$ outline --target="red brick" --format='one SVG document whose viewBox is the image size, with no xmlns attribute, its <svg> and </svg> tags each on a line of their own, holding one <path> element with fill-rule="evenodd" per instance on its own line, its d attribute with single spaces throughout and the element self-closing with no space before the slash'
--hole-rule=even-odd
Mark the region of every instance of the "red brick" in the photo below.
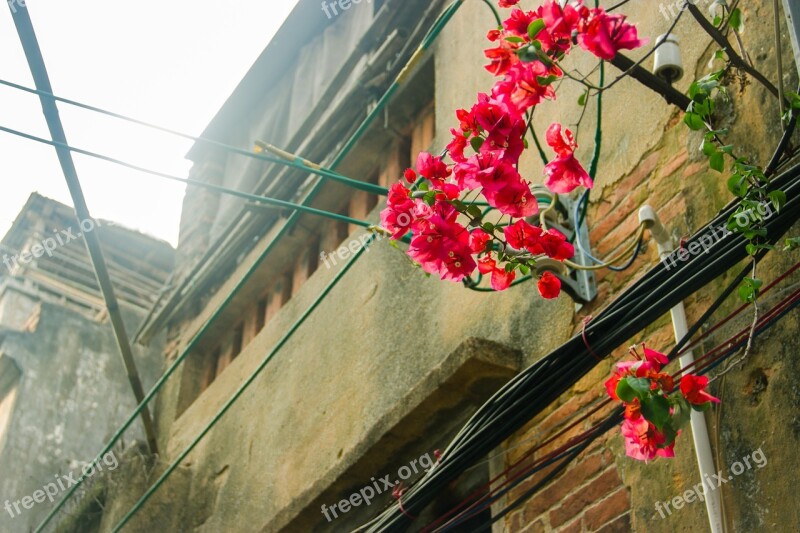
<svg viewBox="0 0 800 533">
<path fill-rule="evenodd" d="M 579 517 L 568 524 L 559 528 L 555 530 L 559 533 L 582 533 L 583 529 L 582 519 Z"/>
<path fill-rule="evenodd" d="M 688 178 L 696 175 L 702 173 L 707 172 L 709 168 L 708 161 L 699 161 L 691 164 L 684 168 L 683 175 L 684 178 Z"/>
<path fill-rule="evenodd" d="M 630 513 L 626 513 L 610 522 L 598 529 L 596 533 L 627 533 L 632 531 L 630 516 Z"/>
<path fill-rule="evenodd" d="M 629 495 L 627 489 L 622 488 L 607 498 L 597 503 L 585 512 L 585 516 L 587 528 L 592 531 L 596 530 L 605 523 L 610 521 L 616 517 L 629 512 L 630 508 Z"/>
<path fill-rule="evenodd" d="M 525 526 L 519 533 L 544 533 L 547 529 L 543 521 L 538 520 Z"/>
<path fill-rule="evenodd" d="M 616 203 L 627 195 L 631 191 L 644 182 L 648 176 L 650 176 L 656 167 L 660 156 L 660 152 L 653 152 L 640 161 L 634 170 L 626 177 L 611 186 L 613 189 L 612 203 Z"/>
<path fill-rule="evenodd" d="M 676 172 L 679 168 L 685 164 L 688 159 L 688 150 L 683 149 L 665 164 L 663 168 L 661 169 L 660 176 L 670 176 Z"/>
<path fill-rule="evenodd" d="M 621 481 L 615 466 L 605 471 L 599 476 L 567 498 L 561 506 L 550 513 L 550 519 L 551 525 L 555 527 L 564 523 L 578 515 L 588 506 L 594 502 L 598 501 L 621 485 Z M 617 513 L 608 517 L 606 521 L 614 516 L 621 513 Z M 577 480 L 576 486 L 580 484 L 580 480 Z"/>
</svg>

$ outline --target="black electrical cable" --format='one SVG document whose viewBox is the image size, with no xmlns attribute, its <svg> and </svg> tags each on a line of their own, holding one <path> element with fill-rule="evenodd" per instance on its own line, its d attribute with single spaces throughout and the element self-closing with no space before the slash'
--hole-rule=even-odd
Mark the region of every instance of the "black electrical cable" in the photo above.
<svg viewBox="0 0 800 533">
<path fill-rule="evenodd" d="M 404 509 L 411 515 L 419 512 L 446 484 L 487 453 L 548 405 L 598 363 L 596 358 L 588 351 L 581 336 L 576 336 L 515 378 L 498 392 L 468 422 L 445 451 L 442 462 L 403 496 Z M 668 270 L 660 263 L 604 310 L 598 318 L 586 326 L 586 337 L 593 352 L 602 358 L 616 347 L 655 320 L 678 302 L 702 287 L 745 257 L 743 238 L 734 233 L 722 237 L 703 253 Z M 772 185 L 787 192 L 787 205 L 765 223 L 772 240 L 783 234 L 796 220 L 800 211 L 800 166 L 796 165 L 773 180 Z M 368 524 L 370 531 L 400 531 L 408 522 L 409 518 L 394 506 Z M 736 207 L 732 203 L 688 242 L 694 242 L 705 236 L 708 231 L 723 226 Z"/>
</svg>

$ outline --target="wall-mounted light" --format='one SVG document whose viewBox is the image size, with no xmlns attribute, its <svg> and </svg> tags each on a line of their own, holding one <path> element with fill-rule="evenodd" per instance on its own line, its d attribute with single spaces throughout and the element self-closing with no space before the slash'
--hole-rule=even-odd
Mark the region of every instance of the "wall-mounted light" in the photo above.
<svg viewBox="0 0 800 533">
<path fill-rule="evenodd" d="M 670 33 L 661 35 L 657 39 L 657 47 L 655 52 L 654 67 L 654 74 L 669 84 L 679 80 L 683 77 L 684 71 L 682 64 L 678 39 L 676 35 Z"/>
</svg>

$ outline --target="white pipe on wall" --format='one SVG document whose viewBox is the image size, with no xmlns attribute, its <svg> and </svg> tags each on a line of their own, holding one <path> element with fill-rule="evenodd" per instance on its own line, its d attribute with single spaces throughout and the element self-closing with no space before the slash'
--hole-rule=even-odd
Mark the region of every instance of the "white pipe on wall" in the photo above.
<svg viewBox="0 0 800 533">
<path fill-rule="evenodd" d="M 708 486 L 706 480 L 717 474 L 712 453 L 707 426 L 704 413 L 692 410 L 690 421 L 695 450 L 701 479 L 704 485 L 704 495 L 711 533 L 721 533 L 725 530 L 722 517 L 720 492 Z M 663 259 L 674 250 L 674 242 L 661 223 L 654 209 L 650 205 L 645 205 L 640 209 L 639 214 L 640 223 L 645 223 L 657 244 L 659 255 Z M 688 331 L 684 302 L 680 302 L 671 309 L 671 314 L 676 342 L 683 338 Z M 693 363 L 695 359 L 692 350 L 687 350 L 680 358 L 681 369 Z"/>
</svg>

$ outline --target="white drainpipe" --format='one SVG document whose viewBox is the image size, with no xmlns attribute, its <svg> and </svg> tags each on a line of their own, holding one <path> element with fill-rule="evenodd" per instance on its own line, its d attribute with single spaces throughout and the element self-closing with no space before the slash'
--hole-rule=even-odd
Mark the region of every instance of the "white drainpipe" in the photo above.
<svg viewBox="0 0 800 533">
<path fill-rule="evenodd" d="M 710 479 L 717 473 L 710 445 L 709 436 L 704 413 L 691 410 L 691 427 L 701 480 L 706 484 L 705 480 Z M 659 255 L 663 259 L 675 249 L 673 240 L 661 223 L 654 209 L 648 205 L 644 205 L 639 212 L 639 221 L 645 223 L 657 244 Z M 724 529 L 722 517 L 720 492 L 706 487 L 704 495 L 711 533 L 723 533 Z M 671 309 L 671 314 L 676 342 L 683 338 L 688 331 L 684 302 L 680 302 Z M 681 369 L 694 362 L 694 356 L 692 350 L 687 350 L 680 358 Z"/>
</svg>

